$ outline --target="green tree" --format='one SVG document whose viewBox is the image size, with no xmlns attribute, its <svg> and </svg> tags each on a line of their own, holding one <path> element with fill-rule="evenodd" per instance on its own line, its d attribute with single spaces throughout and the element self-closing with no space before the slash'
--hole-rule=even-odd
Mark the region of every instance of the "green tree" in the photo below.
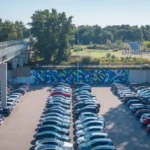
<svg viewBox="0 0 150 150">
<path fill-rule="evenodd" d="M 31 25 L 31 33 L 37 38 L 37 42 L 36 47 L 39 52 L 40 56 L 44 58 L 45 64 L 49 64 L 51 62 L 55 62 L 53 63 L 58 64 L 63 61 L 67 60 L 70 53 L 69 47 L 70 37 L 72 36 L 72 32 L 74 28 L 74 27 L 72 24 L 72 16 L 71 16 L 67 18 L 65 12 L 59 13 L 54 9 L 53 8 L 51 12 L 48 10 L 39 11 L 39 10 L 34 13 L 31 18 L 32 20 L 32 22 L 28 24 Z"/>
</svg>

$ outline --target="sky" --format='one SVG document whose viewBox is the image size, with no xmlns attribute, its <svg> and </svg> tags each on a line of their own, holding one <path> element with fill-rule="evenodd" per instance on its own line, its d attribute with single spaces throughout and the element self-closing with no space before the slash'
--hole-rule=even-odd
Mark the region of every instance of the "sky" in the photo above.
<svg viewBox="0 0 150 150">
<path fill-rule="evenodd" d="M 101 26 L 104 27 L 108 25 L 119 25 L 123 24 L 136 25 L 141 26 L 139 25 L 144 25 L 149 24 L 150 26 L 150 0 L 0 0 L 0 18 L 5 19 L 3 20 L 8 19 L 12 21 L 13 21 L 17 20 L 22 21 L 26 24 L 31 21 L 31 17 L 35 10 L 42 10 L 47 9 L 51 10 L 53 8 L 57 9 L 58 12 L 66 12 L 67 17 L 68 16 L 73 16 L 73 23 L 78 26 L 79 25 L 96 25 L 96 24 Z"/>
</svg>

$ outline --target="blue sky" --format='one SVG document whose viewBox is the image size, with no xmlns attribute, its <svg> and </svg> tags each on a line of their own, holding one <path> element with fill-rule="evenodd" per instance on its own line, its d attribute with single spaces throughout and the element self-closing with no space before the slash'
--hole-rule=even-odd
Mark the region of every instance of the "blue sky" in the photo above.
<svg viewBox="0 0 150 150">
<path fill-rule="evenodd" d="M 55 8 L 56 9 L 60 12 L 65 11 L 68 17 L 70 15 L 74 16 L 73 23 L 77 25 L 93 25 L 97 24 L 102 26 L 113 25 L 127 24 L 134 25 L 141 25 L 150 24 L 150 0 L 13 0 L 4 0 L 6 1 L 0 0 L 0 18 L 4 19 L 8 19 L 13 21 L 17 20 L 21 20 L 25 23 L 27 23 L 31 21 L 30 17 L 34 12 L 35 10 L 39 10 Z"/>
</svg>

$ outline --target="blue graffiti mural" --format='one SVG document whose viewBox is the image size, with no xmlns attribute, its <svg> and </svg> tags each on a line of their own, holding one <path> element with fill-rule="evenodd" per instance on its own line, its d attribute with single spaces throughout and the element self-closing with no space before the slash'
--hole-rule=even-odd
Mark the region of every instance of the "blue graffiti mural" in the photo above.
<svg viewBox="0 0 150 150">
<path fill-rule="evenodd" d="M 61 81 L 66 83 L 71 84 L 76 83 L 77 79 L 77 74 L 78 74 L 78 78 L 79 82 L 83 82 L 88 83 L 92 85 L 101 84 L 111 84 L 114 82 L 124 83 L 128 83 L 129 81 L 129 71 L 127 70 L 103 70 L 99 69 L 95 70 L 96 69 L 85 70 L 87 69 L 82 70 L 78 70 L 78 73 L 77 73 L 77 70 L 73 70 L 74 69 L 70 70 L 31 70 L 31 76 L 33 79 L 33 83 L 36 84 L 51 84 L 56 83 Z"/>
</svg>

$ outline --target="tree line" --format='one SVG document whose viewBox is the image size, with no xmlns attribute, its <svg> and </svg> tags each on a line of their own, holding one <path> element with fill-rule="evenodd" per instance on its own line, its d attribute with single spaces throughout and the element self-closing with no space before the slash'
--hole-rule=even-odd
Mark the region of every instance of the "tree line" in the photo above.
<svg viewBox="0 0 150 150">
<path fill-rule="evenodd" d="M 39 10 L 35 11 L 31 18 L 31 22 L 29 23 L 30 27 L 29 31 L 21 21 L 12 22 L 8 20 L 4 20 L 0 19 L 0 41 L 14 40 L 29 37 L 30 33 L 34 37 L 36 37 L 37 41 L 34 45 L 34 54 L 39 57 L 43 59 L 45 65 L 51 63 L 55 64 L 59 64 L 63 61 L 67 61 L 71 53 L 71 45 L 78 44 L 88 45 L 89 44 L 109 44 L 106 42 L 112 43 L 118 41 L 136 41 L 141 42 L 146 41 L 150 41 L 150 25 L 147 25 L 139 27 L 138 26 L 122 25 L 107 26 L 103 28 L 98 25 L 91 26 L 83 25 L 76 27 L 72 22 L 73 16 L 67 16 L 65 12 L 59 12 L 55 9 L 49 10 Z"/>
<path fill-rule="evenodd" d="M 30 33 L 30 30 L 27 29 L 22 21 L 17 21 L 13 22 L 9 20 L 2 20 L 0 17 L 0 42 L 6 41 L 13 40 L 21 39 L 29 37 Z"/>
<path fill-rule="evenodd" d="M 84 45 L 91 44 L 106 44 L 109 39 L 112 43 L 117 41 L 118 40 L 125 41 L 123 42 L 132 41 L 136 41 L 141 42 L 146 41 L 150 41 L 150 25 L 147 25 L 139 27 L 137 25 L 133 26 L 127 25 L 119 25 L 107 26 L 103 28 L 102 27 L 98 25 L 91 26 L 85 25 L 87 26 L 81 25 L 83 26 L 76 27 L 75 34 L 75 43 L 77 44 L 79 43 Z"/>
</svg>

